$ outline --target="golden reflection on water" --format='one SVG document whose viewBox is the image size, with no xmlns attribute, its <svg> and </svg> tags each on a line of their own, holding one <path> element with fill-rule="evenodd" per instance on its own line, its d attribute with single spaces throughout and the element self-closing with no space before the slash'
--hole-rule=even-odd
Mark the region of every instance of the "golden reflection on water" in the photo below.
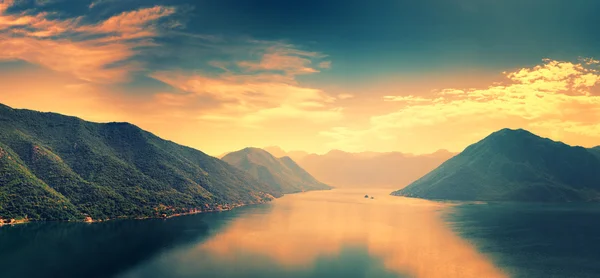
<svg viewBox="0 0 600 278">
<path fill-rule="evenodd" d="M 218 234 L 197 247 L 203 252 L 208 252 L 213 256 L 234 261 L 237 253 L 241 251 L 269 257 L 280 264 L 290 267 L 309 267 L 319 256 L 339 254 L 344 246 L 365 246 L 371 256 L 381 259 L 388 270 L 417 277 L 507 277 L 502 272 L 468 243 L 453 233 L 440 218 L 441 211 L 450 207 L 443 204 L 429 201 L 389 196 L 389 189 L 379 190 L 336 189 L 329 191 L 319 191 L 289 195 L 274 201 L 272 208 L 268 213 L 249 215 L 238 219 Z M 364 199 L 365 194 L 374 195 L 375 199 Z"/>
</svg>

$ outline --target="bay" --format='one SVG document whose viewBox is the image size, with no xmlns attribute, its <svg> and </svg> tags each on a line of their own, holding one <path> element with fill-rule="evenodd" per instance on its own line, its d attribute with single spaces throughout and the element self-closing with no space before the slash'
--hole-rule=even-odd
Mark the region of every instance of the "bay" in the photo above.
<svg viewBox="0 0 600 278">
<path fill-rule="evenodd" d="M 599 269 L 591 262 L 600 259 L 592 249 L 599 245 L 600 226 L 590 223 L 599 216 L 597 205 L 566 204 L 562 207 L 533 204 L 448 203 L 389 196 L 390 189 L 336 189 L 288 195 L 267 204 L 237 208 L 231 211 L 190 215 L 165 219 L 111 221 L 100 223 L 33 223 L 0 227 L 0 277 L 73 277 L 166 278 L 208 277 L 213 278 L 262 277 L 367 277 L 587 277 L 598 273 Z M 571 232 L 579 228 L 586 232 Z"/>
</svg>

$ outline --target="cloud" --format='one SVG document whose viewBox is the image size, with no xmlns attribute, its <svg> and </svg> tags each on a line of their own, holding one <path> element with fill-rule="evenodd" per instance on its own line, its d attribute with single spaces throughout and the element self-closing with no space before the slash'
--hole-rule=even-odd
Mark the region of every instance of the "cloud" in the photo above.
<svg viewBox="0 0 600 278">
<path fill-rule="evenodd" d="M 580 58 L 579 59 L 579 60 L 587 65 L 591 65 L 600 64 L 600 60 L 596 60 L 596 59 L 590 57 L 586 58 L 582 58 L 584 57 Z"/>
<path fill-rule="evenodd" d="M 44 6 L 46 5 L 55 3 L 60 1 L 62 0 L 35 0 L 35 4 L 39 6 Z"/>
<path fill-rule="evenodd" d="M 319 68 L 326 69 L 330 69 L 332 64 L 332 62 L 330 61 L 324 61 L 319 63 Z"/>
<path fill-rule="evenodd" d="M 432 100 L 428 98 L 410 95 L 408 96 L 385 96 L 383 97 L 384 101 L 393 102 L 402 102 L 417 103 L 421 102 L 422 103 L 427 102 L 431 102 Z M 433 102 L 438 102 L 443 100 L 445 98 L 441 97 L 440 97 L 435 99 L 434 98 Z"/>
<path fill-rule="evenodd" d="M 337 97 L 338 99 L 342 100 L 347 99 L 354 98 L 354 95 L 345 93 L 340 93 L 342 94 L 338 94 Z"/>
<path fill-rule="evenodd" d="M 258 61 L 241 61 L 236 64 L 241 68 L 252 71 L 279 71 L 291 76 L 303 74 L 310 74 L 319 72 L 318 70 L 311 66 L 312 62 L 311 58 L 321 57 L 321 53 L 303 51 L 296 49 L 289 45 L 278 43 L 265 49 L 265 50 Z"/>
<path fill-rule="evenodd" d="M 598 71 L 589 67 L 585 62 L 577 63 L 545 59 L 542 64 L 529 68 L 523 68 L 504 73 L 506 80 L 502 82 L 495 82 L 489 87 L 464 89 L 449 88 L 436 91 L 430 96 L 407 95 L 403 96 L 384 96 L 382 101 L 399 103 L 397 110 L 386 114 L 371 116 L 368 127 L 352 129 L 338 127 L 322 134 L 333 139 L 332 144 L 347 145 L 356 148 L 366 148 L 365 143 L 394 146 L 404 143 L 403 148 L 422 148 L 422 144 L 411 138 L 426 138 L 432 134 L 444 134 L 448 137 L 447 141 L 438 143 L 449 149 L 457 150 L 457 144 L 450 146 L 453 135 L 463 148 L 478 136 L 494 130 L 509 126 L 529 128 L 541 134 L 556 134 L 555 130 L 559 129 L 563 132 L 579 136 L 588 136 L 600 138 L 600 100 L 600 96 L 591 95 L 591 90 L 600 83 L 600 75 Z M 393 138 L 394 142 L 383 142 L 385 138 Z M 363 146 L 357 146 L 358 142 L 362 142 Z M 369 140 L 378 137 L 382 140 Z"/>
<path fill-rule="evenodd" d="M 34 64 L 38 64 L 59 72 L 64 72 L 69 73 L 82 80 L 93 82 L 111 82 L 124 80 L 128 73 L 134 69 L 134 65 L 123 66 L 112 68 L 105 68 L 105 66 L 131 57 L 135 53 L 126 45 L 119 44 L 95 45 L 66 41 L 38 40 L 30 38 L 14 38 L 9 40 L 0 41 L 0 49 L 4 50 L 0 54 L 0 60 L 20 59 Z"/>
<path fill-rule="evenodd" d="M 544 64 L 529 68 L 525 68 L 504 74 L 509 80 L 508 84 L 493 85 L 483 89 L 451 90 L 443 90 L 435 96 L 428 98 L 410 96 L 397 98 L 407 101 L 408 106 L 396 112 L 386 115 L 374 117 L 373 121 L 394 126 L 395 120 L 413 121 L 417 119 L 432 123 L 450 120 L 454 118 L 485 114 L 490 118 L 517 117 L 532 121 L 545 121 L 550 119 L 568 121 L 582 111 L 578 109 L 565 109 L 569 106 L 574 106 L 581 108 L 599 103 L 600 97 L 591 96 L 590 89 L 600 81 L 600 76 L 596 70 L 584 68 L 581 64 L 576 64 L 551 60 L 545 60 Z M 586 108 L 588 112 L 597 113 L 596 109 Z"/>
<path fill-rule="evenodd" d="M 92 9 L 100 5 L 105 4 L 111 2 L 117 2 L 114 0 L 95 0 L 90 3 L 88 7 L 90 9 Z"/>
<path fill-rule="evenodd" d="M 156 35 L 156 26 L 152 25 L 158 20 L 173 14 L 177 11 L 173 7 L 155 6 L 150 8 L 144 8 L 132 11 L 124 12 L 113 16 L 104 21 L 94 25 L 82 26 L 76 29 L 80 32 L 95 34 L 119 34 L 121 39 L 131 39 L 136 38 L 151 37 Z"/>
<path fill-rule="evenodd" d="M 3 87 L 12 92 L 1 95 L 1 102 L 14 106 L 69 114 L 96 121 L 129 121 L 167 138 L 203 149 L 208 145 L 215 149 L 228 149 L 234 144 L 241 146 L 266 140 L 261 134 L 277 140 L 278 136 L 306 141 L 320 129 L 342 120 L 344 111 L 335 102 L 338 98 L 318 88 L 299 84 L 298 76 L 318 73 L 320 62 L 327 56 L 319 52 L 309 51 L 288 42 L 256 40 L 246 38 L 196 34 L 163 29 L 168 20 L 180 18 L 185 9 L 177 7 L 153 6 L 112 14 L 98 22 L 87 16 L 64 18 L 65 14 L 38 12 L 39 8 L 19 12 L 12 3 L 0 0 L 0 62 L 25 61 L 21 64 L 28 69 L 18 73 L 19 80 L 2 75 Z M 233 143 L 225 145 L 209 138 L 219 138 L 223 134 L 235 134 L 226 138 Z M 156 57 L 167 62 L 159 67 L 150 59 L 144 63 L 146 57 Z M 55 83 L 50 76 L 59 76 L 68 80 L 57 79 Z M 103 1 L 94 3 L 91 8 L 97 8 Z M 42 74 L 32 74 L 37 69 L 44 70 Z M 23 80 L 35 80 L 35 84 L 29 84 Z M 0 63 L 0 68 L 10 63 Z"/>
<path fill-rule="evenodd" d="M 174 98 L 210 97 L 220 103 L 220 110 L 211 112 L 210 116 L 202 117 L 206 119 L 243 123 L 253 127 L 265 121 L 273 119 L 282 120 L 289 118 L 298 118 L 316 121 L 322 121 L 337 120 L 341 118 L 341 109 L 330 106 L 334 99 L 320 90 L 287 83 L 282 80 L 273 79 L 260 75 L 250 77 L 246 76 L 227 75 L 212 77 L 196 74 L 190 74 L 178 72 L 157 72 L 150 76 L 185 92 L 185 94 L 170 96 Z"/>
<path fill-rule="evenodd" d="M 354 130 L 347 127 L 338 126 L 326 131 L 322 131 L 317 135 L 330 139 L 330 143 L 327 146 L 332 149 L 357 150 L 361 150 L 364 145 L 364 136 L 367 136 L 369 132 L 368 130 L 364 130 L 356 129 Z"/>
<path fill-rule="evenodd" d="M 82 80 L 99 83 L 109 83 L 126 81 L 131 72 L 141 69 L 139 62 L 130 61 L 143 48 L 157 45 L 149 39 L 159 35 L 157 21 L 175 13 L 175 8 L 171 7 L 156 6 L 121 13 L 113 16 L 103 21 L 92 24 L 83 24 L 83 17 L 56 19 L 52 13 L 42 12 L 31 14 L 27 11 L 15 13 L 8 13 L 8 9 L 14 5 L 15 1 L 1 1 L 0 9 L 0 60 L 22 60 L 34 64 L 40 65 L 58 72 L 68 73 Z"/>
<path fill-rule="evenodd" d="M 243 59 L 226 62 L 211 60 L 208 64 L 223 71 L 220 75 L 208 72 L 174 70 L 170 71 L 156 71 L 149 76 L 184 92 L 184 94 L 174 95 L 170 97 L 187 99 L 197 97 L 207 97 L 219 102 L 219 110 L 206 115 L 201 115 L 200 119 L 218 122 L 239 123 L 246 127 L 257 128 L 269 121 L 284 121 L 288 119 L 301 119 L 322 123 L 340 120 L 342 116 L 342 109 L 334 105 L 336 98 L 329 95 L 322 90 L 300 85 L 296 79 L 297 75 L 319 72 L 310 66 L 314 60 L 326 56 L 320 53 L 300 50 L 292 45 L 274 41 L 274 42 L 247 40 L 244 53 L 254 54 L 258 59 Z"/>
</svg>

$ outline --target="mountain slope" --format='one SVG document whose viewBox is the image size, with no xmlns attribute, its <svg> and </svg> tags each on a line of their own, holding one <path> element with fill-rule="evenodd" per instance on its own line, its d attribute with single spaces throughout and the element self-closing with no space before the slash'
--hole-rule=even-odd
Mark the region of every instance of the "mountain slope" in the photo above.
<svg viewBox="0 0 600 278">
<path fill-rule="evenodd" d="M 149 217 L 187 212 L 191 210 L 210 210 L 225 206 L 262 202 L 281 195 L 280 191 L 272 188 L 224 162 L 196 150 L 166 141 L 129 123 L 114 123 L 102 124 L 87 122 L 77 118 L 56 114 L 14 109 L 0 104 L 0 146 L 1 150 L 0 165 L 0 218 L 28 217 L 33 220 L 54 220 L 81 219 L 88 215 L 95 219 L 110 219 L 120 217 Z M 57 209 L 57 204 L 65 204 Z"/>
<path fill-rule="evenodd" d="M 310 190 L 330 189 L 329 186 L 318 181 L 299 166 L 289 157 L 277 158 L 266 151 L 258 148 L 245 148 L 245 149 L 227 154 L 222 160 L 249 173 L 260 181 L 264 182 L 271 186 L 280 190 L 284 193 L 292 193 Z"/>
<path fill-rule="evenodd" d="M 435 199 L 464 200 L 499 200 L 522 201 L 600 201 L 600 159 L 595 150 L 571 146 L 540 137 L 521 129 L 517 130 L 503 129 L 492 134 L 481 141 L 466 148 L 463 152 L 444 163 L 439 167 L 403 189 L 392 193 L 394 195 Z"/>
<path fill-rule="evenodd" d="M 273 156 L 277 158 L 281 158 L 282 157 L 287 156 L 287 152 L 285 151 L 281 148 L 277 146 L 270 146 L 262 148 L 265 151 L 269 153 Z"/>
<path fill-rule="evenodd" d="M 277 146 L 271 146 L 262 148 L 264 150 L 268 152 L 274 156 L 274 157 L 281 158 L 285 156 L 286 156 L 290 158 L 294 161 L 299 163 L 301 161 L 307 156 L 309 155 L 309 153 L 304 151 L 291 151 L 287 152 Z"/>
</svg>

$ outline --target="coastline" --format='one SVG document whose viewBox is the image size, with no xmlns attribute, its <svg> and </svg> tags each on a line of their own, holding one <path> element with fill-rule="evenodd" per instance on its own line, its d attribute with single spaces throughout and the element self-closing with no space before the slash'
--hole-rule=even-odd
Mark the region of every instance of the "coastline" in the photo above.
<svg viewBox="0 0 600 278">
<path fill-rule="evenodd" d="M 12 226 L 22 224 L 32 223 L 37 222 L 62 222 L 85 223 L 98 223 L 117 220 L 137 220 L 160 219 L 166 219 L 181 216 L 197 214 L 203 213 L 207 213 L 229 211 L 233 209 L 245 206 L 263 204 L 267 203 L 273 200 L 272 198 L 271 200 L 258 202 L 238 204 L 232 204 L 220 205 L 215 208 L 202 210 L 198 208 L 192 209 L 188 212 L 177 213 L 168 215 L 164 214 L 163 215 L 149 216 L 140 217 L 132 216 L 119 217 L 106 219 L 93 219 L 89 216 L 81 220 L 47 220 L 13 219 L 9 222 L 5 222 L 0 219 L 0 227 L 7 226 Z"/>
<path fill-rule="evenodd" d="M 137 220 L 160 219 L 166 219 L 181 216 L 205 213 L 229 211 L 233 209 L 245 206 L 263 204 L 268 203 L 278 198 L 270 195 L 271 199 L 260 201 L 247 203 L 227 204 L 215 206 L 211 208 L 207 203 L 204 208 L 195 208 L 191 209 L 187 212 L 176 213 L 167 215 L 165 214 L 153 216 L 129 216 L 104 219 L 93 219 L 88 216 L 81 220 L 31 220 L 27 219 L 15 220 L 9 223 L 5 223 L 0 220 L 0 227 L 37 222 L 62 222 L 97 223 L 116 220 Z M 286 194 L 283 194 L 280 198 L 286 195 L 301 193 L 305 191 Z M 307 190 L 310 191 L 322 191 L 320 190 Z M 322 189 L 325 190 L 332 190 L 331 189 Z"/>
<path fill-rule="evenodd" d="M 287 195 L 291 195 L 300 193 L 304 193 L 312 191 L 328 191 L 336 188 L 332 187 L 327 189 L 309 190 L 285 194 L 280 197 L 269 196 L 272 198 L 267 200 L 248 203 L 227 204 L 214 206 L 212 209 L 207 203 L 204 208 L 205 209 L 197 208 L 191 209 L 187 212 L 176 213 L 167 215 L 165 214 L 153 216 L 145 216 L 141 217 L 137 216 L 128 216 L 104 219 L 93 219 L 88 216 L 81 220 L 35 220 L 25 219 L 15 220 L 9 223 L 4 223 L 0 218 L 0 227 L 38 222 L 56 222 L 93 223 L 98 223 L 116 220 L 137 220 L 160 219 L 167 219 L 180 216 L 190 215 L 204 213 L 220 212 L 229 211 L 237 208 L 251 205 L 266 204 L 276 199 L 281 198 Z"/>
<path fill-rule="evenodd" d="M 121 217 L 106 219 L 91 219 L 91 218 L 78 221 L 63 221 L 66 222 L 72 222 L 95 223 L 118 220 L 138 220 L 161 219 L 167 219 L 175 217 L 205 213 L 222 212 L 231 210 L 237 208 L 252 205 L 264 204 L 273 200 L 259 202 L 236 204 L 229 205 L 229 204 L 223 205 L 225 206 L 220 205 L 215 208 L 202 210 L 198 208 L 192 209 L 188 212 L 184 212 L 167 215 L 166 214 L 153 216 L 135 217 Z M 44 221 L 34 221 L 37 222 L 46 222 Z"/>
</svg>

